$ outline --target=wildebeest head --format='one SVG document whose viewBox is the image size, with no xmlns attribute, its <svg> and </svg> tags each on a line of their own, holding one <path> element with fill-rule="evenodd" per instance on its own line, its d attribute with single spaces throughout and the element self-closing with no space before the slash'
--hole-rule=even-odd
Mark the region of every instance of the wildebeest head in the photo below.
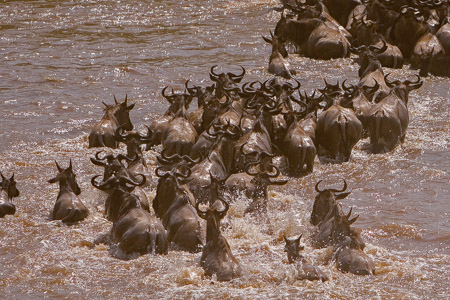
<svg viewBox="0 0 450 300">
<path fill-rule="evenodd" d="M 90 158 L 92 163 L 98 166 L 104 167 L 104 176 L 103 174 L 105 180 L 113 176 L 120 175 L 128 174 L 127 170 L 123 162 L 124 160 L 129 163 L 133 160 L 122 154 L 119 154 L 115 156 L 112 154 L 108 154 L 102 157 L 99 155 L 104 151 L 102 150 L 96 153 L 94 158 Z"/>
<path fill-rule="evenodd" d="M 12 199 L 14 197 L 18 197 L 20 193 L 16 186 L 16 182 L 14 178 L 14 174 L 8 179 L 7 180 L 1 172 L 0 173 L 2 181 L 0 183 L 0 189 L 6 191 L 8 199 Z"/>
<path fill-rule="evenodd" d="M 175 93 L 173 89 L 172 90 L 171 94 L 167 94 L 166 91 L 168 87 L 168 86 L 164 87 L 161 93 L 164 98 L 171 104 L 170 108 L 171 112 L 176 113 L 183 105 L 187 110 L 193 98 L 193 94 L 197 94 L 190 88 L 189 89 L 189 93 L 185 92 L 181 93 Z M 187 88 L 187 82 L 186 84 L 186 90 Z"/>
<path fill-rule="evenodd" d="M 147 135 L 142 135 L 137 132 L 124 133 L 124 127 L 118 127 L 115 132 L 115 136 L 116 141 L 125 143 L 127 146 L 127 156 L 131 158 L 135 157 L 135 155 L 141 154 L 141 150 L 140 150 L 139 146 L 143 144 L 152 144 L 154 140 L 152 130 L 147 126 Z"/>
<path fill-rule="evenodd" d="M 340 190 L 334 189 L 330 189 L 320 190 L 319 185 L 322 180 L 318 181 L 315 187 L 316 191 L 320 194 L 316 195 L 312 213 L 311 212 L 310 223 L 313 225 L 317 225 L 323 220 L 337 200 L 343 199 L 351 193 L 351 191 L 343 193 L 347 188 L 347 184 L 344 178 L 344 187 Z"/>
<path fill-rule="evenodd" d="M 127 96 L 126 94 L 124 102 L 120 103 L 117 100 L 114 95 L 115 104 L 116 105 L 112 107 L 112 112 L 114 115 L 118 123 L 118 127 L 122 127 L 126 130 L 131 130 L 133 129 L 133 125 L 131 122 L 129 114 L 130 110 L 133 109 L 133 108 L 135 104 L 128 105 L 127 100 Z M 104 103 L 108 110 L 111 107 Z"/>
<path fill-rule="evenodd" d="M 394 91 L 397 96 L 403 100 L 406 105 L 408 102 L 408 96 L 409 92 L 415 89 L 417 89 L 421 87 L 423 83 L 419 75 L 416 75 L 417 79 L 415 82 L 408 80 L 403 81 L 397 80 L 392 81 L 388 80 L 388 76 L 391 74 L 389 73 L 385 75 L 385 80 L 387 85 Z"/>
<path fill-rule="evenodd" d="M 280 37 L 276 36 L 270 30 L 270 38 L 263 36 L 262 37 L 266 42 L 272 45 L 272 53 L 274 52 L 278 52 L 285 58 L 289 57 L 288 56 L 288 53 L 286 49 L 284 44 L 285 40 L 282 40 Z"/>
<path fill-rule="evenodd" d="M 69 167 L 65 169 L 61 168 L 57 162 L 55 160 L 55 163 L 59 173 L 53 178 L 47 181 L 50 183 L 54 183 L 59 182 L 61 188 L 62 187 L 70 187 L 70 189 L 76 194 L 74 195 L 78 195 L 82 192 L 76 180 L 76 176 L 74 172 L 73 173 L 72 162 L 70 159 L 70 162 Z"/>
<path fill-rule="evenodd" d="M 169 171 L 165 166 L 156 168 L 155 173 L 159 178 L 156 194 L 155 198 L 152 205 L 155 212 L 156 216 L 162 218 L 179 193 L 183 193 L 184 189 L 181 185 L 185 183 L 191 174 L 191 169 L 184 163 L 171 166 Z"/>
<path fill-rule="evenodd" d="M 284 250 L 287 254 L 289 263 L 294 263 L 297 259 L 301 257 L 300 252 L 305 247 L 300 245 L 300 241 L 302 237 L 302 235 L 301 235 L 296 239 L 287 239 L 284 235 L 283 237 L 286 244 L 285 245 Z"/>
<path fill-rule="evenodd" d="M 215 65 L 211 67 L 210 72 L 210 79 L 215 82 L 222 86 L 228 87 L 229 88 L 233 87 L 242 80 L 242 79 L 245 74 L 245 68 L 241 66 L 242 71 L 240 74 L 236 74 L 229 72 L 225 74 L 226 73 L 215 73 L 214 70 L 217 66 L 218 65 Z"/>
<path fill-rule="evenodd" d="M 344 241 L 347 237 L 351 238 L 354 245 L 354 249 L 359 249 L 364 250 L 365 244 L 359 233 L 356 229 L 350 226 L 358 219 L 359 215 L 355 217 L 350 219 L 352 211 L 352 207 L 347 215 L 336 214 L 333 221 L 331 238 L 335 244 L 339 244 Z"/>
<path fill-rule="evenodd" d="M 218 204 L 215 203 L 212 208 L 208 207 L 205 211 L 200 208 L 200 202 L 197 202 L 196 207 L 197 212 L 199 216 L 203 219 L 207 221 L 207 234 L 206 236 L 207 242 L 216 238 L 220 235 L 220 222 L 225 216 L 229 208 L 229 205 L 223 198 L 219 197 L 218 199 L 222 204 L 223 208 L 220 209 Z"/>
</svg>

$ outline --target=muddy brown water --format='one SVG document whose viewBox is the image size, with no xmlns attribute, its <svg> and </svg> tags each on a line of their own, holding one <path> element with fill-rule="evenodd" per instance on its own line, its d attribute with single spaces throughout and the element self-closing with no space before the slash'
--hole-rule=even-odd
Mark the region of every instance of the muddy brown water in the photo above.
<svg viewBox="0 0 450 300">
<path fill-rule="evenodd" d="M 268 222 L 242 215 L 248 201 L 240 196 L 232 196 L 234 201 L 223 223 L 223 231 L 244 270 L 243 276 L 237 280 L 221 283 L 205 276 L 199 264 L 200 255 L 173 250 L 164 256 L 149 255 L 126 257 L 112 245 L 93 244 L 94 240 L 108 233 L 111 225 L 103 216 L 103 195 L 90 185 L 90 178 L 101 171 L 88 160 L 96 151 L 87 148 L 87 137 L 91 126 L 102 117 L 102 101 L 112 103 L 114 94 L 119 100 L 127 95 L 136 105 L 131 114 L 132 122 L 141 130 L 169 106 L 159 94 L 165 85 L 181 91 L 185 80 L 204 86 L 211 84 L 208 74 L 210 66 L 218 64 L 220 70 L 238 72 L 241 64 L 247 71 L 244 81 L 270 78 L 266 71 L 270 49 L 260 37 L 272 30 L 280 14 L 267 9 L 276 5 L 277 1 L 250 0 L 245 1 L 3 1 L 0 5 L 0 170 L 8 177 L 14 172 L 22 195 L 15 199 L 17 214 L 0 219 L 0 299 L 349 299 L 450 299 L 450 148 L 450 83 L 448 78 L 425 77 L 423 87 L 410 94 L 409 109 L 411 120 L 404 145 L 389 154 L 371 155 L 363 150 L 367 140 L 358 143 L 349 162 L 340 164 L 316 162 L 314 174 L 290 181 L 286 187 L 270 189 Z M 362 277 L 338 272 L 333 261 L 331 249 L 313 250 L 308 238 L 313 228 L 308 221 L 313 202 L 315 183 L 322 178 L 325 186 L 341 187 L 345 177 L 352 192 L 342 205 L 360 216 L 354 227 L 360 228 L 367 244 L 366 251 L 376 263 L 377 275 Z M 72 158 L 82 191 L 81 198 L 90 210 L 90 216 L 83 222 L 70 226 L 48 219 L 59 187 L 46 183 L 56 172 L 55 159 L 65 167 Z M 323 79 L 357 81 L 357 67 L 351 59 L 317 61 L 292 56 L 290 61 L 298 71 L 298 78 L 307 91 L 323 86 Z M 331 279 L 325 283 L 297 281 L 283 251 L 283 234 L 294 236 L 304 234 L 305 254 L 312 262 L 320 265 Z M 386 70 L 398 78 L 408 78 L 415 72 L 406 67 L 401 70 Z M 148 151 L 146 157 L 154 169 L 156 152 Z M 147 188 L 151 197 L 155 196 L 155 188 Z"/>
</svg>

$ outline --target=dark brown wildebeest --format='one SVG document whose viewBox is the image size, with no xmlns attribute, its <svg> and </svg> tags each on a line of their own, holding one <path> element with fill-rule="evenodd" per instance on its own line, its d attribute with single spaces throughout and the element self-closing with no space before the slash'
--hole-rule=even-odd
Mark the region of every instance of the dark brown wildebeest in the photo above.
<svg viewBox="0 0 450 300">
<path fill-rule="evenodd" d="M 444 48 L 446 53 L 449 54 L 450 54 L 450 16 L 448 16 L 447 19 L 447 23 L 441 26 L 441 28 L 437 31 L 436 35 L 440 42 Z"/>
<path fill-rule="evenodd" d="M 356 33 L 352 44 L 354 47 L 363 46 L 367 46 L 373 45 L 377 47 L 382 48 L 384 43 L 388 46 L 384 52 L 375 53 L 375 56 L 380 62 L 383 67 L 398 68 L 402 68 L 404 59 L 402 53 L 398 47 L 387 42 L 385 37 L 376 31 L 378 25 L 376 22 L 369 20 L 367 20 L 365 16 L 352 23 L 352 27 L 356 27 L 355 31 Z"/>
<path fill-rule="evenodd" d="M 356 48 L 352 48 L 353 52 L 359 55 L 358 59 L 358 63 L 360 66 L 358 73 L 360 80 L 358 86 L 364 89 L 366 87 L 373 87 L 379 85 L 379 90 L 375 93 L 371 95 L 367 93 L 364 93 L 369 101 L 376 100 L 380 100 L 390 93 L 390 89 L 387 85 L 384 78 L 384 73 L 380 62 L 377 57 L 377 54 L 383 53 L 387 48 L 387 44 L 383 43 L 382 47 L 371 45 L 367 47 L 365 46 L 361 46 Z"/>
<path fill-rule="evenodd" d="M 411 68 L 416 69 L 420 68 L 423 64 L 423 60 L 433 60 L 438 57 L 441 57 L 445 55 L 445 51 L 438 38 L 434 35 L 430 33 L 426 33 L 421 37 L 418 40 L 416 44 L 413 49 L 411 57 Z"/>
<path fill-rule="evenodd" d="M 127 170 L 133 174 L 144 174 L 147 178 L 147 182 L 150 182 L 152 178 L 149 172 L 149 170 L 140 146 L 144 144 L 151 144 L 153 141 L 153 134 L 147 126 L 148 131 L 146 136 L 141 135 L 137 132 L 132 132 L 124 133 L 123 128 L 119 127 L 116 131 L 115 135 L 115 139 L 119 142 L 124 142 L 127 146 L 127 154 L 124 158 L 127 162 Z"/>
<path fill-rule="evenodd" d="M 280 37 L 281 39 L 292 42 L 300 48 L 302 53 L 311 58 L 326 59 L 348 57 L 350 54 L 350 43 L 342 32 L 341 33 L 337 27 L 332 27 L 325 23 L 327 22 L 320 18 L 312 18 L 297 20 L 287 19 L 283 14 L 280 20 L 277 24 L 275 30 L 275 35 Z"/>
<path fill-rule="evenodd" d="M 333 105 L 326 110 L 322 112 L 318 117 L 316 131 L 316 142 L 327 151 L 327 155 L 334 159 L 338 159 L 342 156 L 343 161 L 349 161 L 353 147 L 362 137 L 363 126 L 355 114 L 352 109 L 345 108 L 339 105 Z"/>
<path fill-rule="evenodd" d="M 97 176 L 93 177 L 91 181 L 93 186 L 102 190 L 112 190 L 106 202 L 106 211 L 108 220 L 112 221 L 113 225 L 111 231 L 112 241 L 117 242 L 121 250 L 127 254 L 136 253 L 144 254 L 149 253 L 166 254 L 168 245 L 165 230 L 160 220 L 141 207 L 139 198 L 135 195 L 130 193 L 134 186 L 145 184 L 145 176 L 141 175 L 143 181 L 139 182 L 135 182 L 126 177 L 112 177 L 100 183 L 95 182 Z"/>
<path fill-rule="evenodd" d="M 304 122 L 303 118 L 304 112 L 294 113 L 294 119 L 288 130 L 283 142 L 283 152 L 288 161 L 290 173 L 294 175 L 297 175 L 305 171 L 309 173 L 313 171 L 314 162 L 317 152 L 314 142 L 309 134 L 305 130 L 303 127 Z M 306 170 L 304 170 L 304 166 L 306 166 Z"/>
<path fill-rule="evenodd" d="M 366 86 L 362 87 L 351 85 L 345 86 L 345 80 L 342 84 L 342 87 L 345 92 L 339 104 L 343 107 L 352 109 L 357 117 L 361 121 L 364 130 L 363 134 L 364 138 L 368 136 L 368 130 L 367 117 L 370 110 L 372 104 L 365 95 L 368 94 L 373 94 L 378 88 L 378 83 L 373 87 Z"/>
<path fill-rule="evenodd" d="M 114 149 L 118 147 L 118 142 L 114 139 L 115 132 L 118 127 L 122 127 L 126 130 L 132 130 L 133 126 L 130 120 L 129 114 L 130 110 L 134 107 L 134 103 L 128 106 L 127 101 L 127 95 L 123 103 L 118 103 L 114 96 L 115 105 L 109 105 L 103 102 L 105 106 L 105 113 L 101 120 L 96 124 L 93 127 L 89 136 L 89 148 L 94 147 L 109 147 Z"/>
<path fill-rule="evenodd" d="M 20 193 L 16 186 L 16 182 L 14 178 L 14 174 L 8 179 L 5 178 L 1 172 L 0 173 L 2 181 L 0 183 L 0 218 L 2 218 L 6 215 L 14 215 L 16 211 L 16 207 L 12 202 L 13 197 L 18 197 Z"/>
<path fill-rule="evenodd" d="M 221 198 L 218 198 L 215 203 L 222 203 L 223 209 L 216 208 L 217 204 L 212 206 L 214 207 L 203 210 L 199 207 L 200 201 L 196 205 L 196 209 L 199 216 L 207 221 L 206 239 L 206 243 L 203 248 L 200 263 L 204 269 L 207 276 L 217 275 L 217 280 L 222 281 L 228 281 L 240 276 L 242 271 L 239 263 L 232 253 L 229 244 L 221 232 L 220 227 L 220 220 L 224 218 L 229 208 L 229 204 Z"/>
<path fill-rule="evenodd" d="M 192 124 L 187 113 L 185 106 L 182 106 L 178 112 L 176 113 L 174 117 L 163 131 L 161 137 L 163 149 L 167 150 L 167 154 L 170 155 L 176 154 L 183 155 L 189 155 L 192 147 L 195 143 L 198 137 L 197 131 Z"/>
<path fill-rule="evenodd" d="M 325 216 L 328 214 L 332 207 L 336 203 L 336 199 L 337 200 L 343 199 L 348 196 L 352 191 L 343 193 L 347 188 L 347 184 L 344 178 L 344 187 L 340 190 L 334 189 L 330 189 L 320 190 L 319 185 L 323 180 L 319 180 L 315 185 L 315 189 L 319 194 L 315 196 L 315 200 L 310 218 L 310 223 L 313 225 L 317 225 L 324 220 Z"/>
<path fill-rule="evenodd" d="M 420 37 L 421 37 L 429 31 L 428 27 L 426 23 L 421 17 L 420 11 L 415 8 L 406 5 L 400 9 L 400 14 L 393 25 L 390 38 L 394 41 L 401 51 L 405 59 L 409 59 L 413 51 L 415 45 Z"/>
<path fill-rule="evenodd" d="M 167 231 L 167 237 L 169 245 L 172 241 L 176 246 L 181 249 L 193 252 L 199 251 L 203 243 L 203 239 L 201 229 L 200 220 L 194 207 L 195 203 L 194 196 L 184 184 L 186 180 L 190 175 L 191 171 L 189 167 L 185 165 L 179 165 L 177 164 L 168 171 L 164 171 L 162 166 L 156 169 L 156 175 L 160 177 L 157 188 L 157 193 L 153 203 L 153 207 L 157 216 L 162 219 L 162 222 Z"/>
<path fill-rule="evenodd" d="M 390 152 L 401 142 L 403 142 L 409 122 L 409 116 L 407 107 L 408 99 L 408 95 L 411 90 L 420 88 L 423 83 L 417 74 L 417 82 L 412 82 L 408 80 L 401 82 L 398 80 L 391 82 L 387 80 L 388 74 L 385 76 L 386 82 L 392 89 L 389 95 L 378 103 L 372 106 L 369 112 L 367 119 L 369 129 L 370 139 L 371 151 L 375 153 L 386 152 Z"/>
<path fill-rule="evenodd" d="M 98 166 L 102 166 L 104 168 L 103 181 L 105 181 L 112 177 L 126 177 L 132 181 L 136 181 L 139 174 L 146 176 L 146 181 L 152 177 L 147 173 L 138 173 L 134 171 L 129 170 L 123 163 L 124 160 L 128 162 L 131 166 L 134 161 L 130 159 L 125 155 L 119 154 L 115 156 L 112 154 L 105 155 L 104 157 L 100 157 L 100 153 L 104 151 L 99 151 L 95 154 L 95 158 L 90 158 L 92 163 Z M 150 212 L 149 200 L 144 190 L 139 186 L 135 185 L 133 189 L 129 191 L 138 197 L 141 203 L 142 208 Z M 108 194 L 113 190 L 102 190 Z M 137 159 L 138 155 L 134 158 Z"/>
<path fill-rule="evenodd" d="M 270 31 L 271 38 L 269 38 L 262 36 L 263 40 L 272 45 L 272 51 L 269 59 L 269 63 L 268 72 L 277 76 L 280 76 L 284 78 L 289 79 L 293 77 L 296 73 L 296 71 L 290 67 L 289 63 L 285 59 L 289 56 L 286 50 L 282 40 L 277 36 L 273 35 L 272 31 Z"/>
<path fill-rule="evenodd" d="M 55 162 L 59 173 L 53 178 L 47 181 L 50 183 L 54 183 L 58 182 L 60 189 L 51 216 L 55 220 L 61 220 L 65 223 L 73 223 L 85 219 L 89 214 L 88 210 L 77 196 L 81 193 L 81 191 L 76 180 L 76 176 L 73 171 L 72 166 L 72 161 L 70 160 L 69 167 L 65 169 L 61 168 L 55 160 Z"/>
<path fill-rule="evenodd" d="M 247 196 L 253 200 L 245 210 L 244 212 L 245 214 L 249 213 L 258 215 L 261 214 L 267 214 L 268 190 L 268 185 L 285 185 L 289 180 L 273 180 L 279 176 L 280 172 L 278 168 L 267 160 L 265 161 L 260 158 L 255 162 L 250 162 L 245 166 L 245 170 L 249 175 L 254 176 L 251 182 L 254 190 L 247 190 Z M 251 168 L 255 166 L 259 166 L 259 169 L 251 171 Z"/>
<path fill-rule="evenodd" d="M 154 145 L 158 145 L 162 143 L 161 137 L 162 133 L 166 128 L 175 115 L 184 105 L 187 109 L 189 105 L 192 100 L 192 94 L 185 93 L 179 94 L 173 92 L 173 89 L 171 94 L 166 93 L 168 86 L 163 88 L 161 93 L 164 98 L 171 104 L 165 113 L 157 119 L 153 120 L 148 129 L 153 133 L 153 139 L 152 143 L 147 145 L 147 151 Z"/>
<path fill-rule="evenodd" d="M 324 282 L 328 280 L 328 276 L 318 267 L 316 267 L 309 263 L 299 252 L 304 249 L 304 246 L 300 246 L 300 240 L 302 236 L 301 234 L 297 239 L 290 240 L 285 237 L 284 238 L 286 244 L 284 250 L 287 254 L 289 263 L 291 264 L 295 263 L 297 272 L 296 279 L 301 280 L 308 280 L 312 281 L 316 280 L 320 280 Z"/>
</svg>

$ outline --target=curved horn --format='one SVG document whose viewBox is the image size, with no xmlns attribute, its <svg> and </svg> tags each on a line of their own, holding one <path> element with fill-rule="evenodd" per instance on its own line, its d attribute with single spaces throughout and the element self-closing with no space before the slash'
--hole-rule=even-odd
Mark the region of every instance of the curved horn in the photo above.
<svg viewBox="0 0 450 300">
<path fill-rule="evenodd" d="M 421 77 L 419 75 L 415 74 L 415 75 L 417 78 L 418 79 L 414 82 L 412 82 L 408 80 L 405 81 L 405 85 L 410 86 L 417 89 L 418 88 L 420 88 L 422 86 L 423 82 L 421 79 Z"/>
<path fill-rule="evenodd" d="M 223 214 L 222 219 L 224 215 L 225 215 L 229 208 L 229 204 L 222 198 L 220 197 L 218 198 L 224 205 L 224 209 L 220 210 L 218 210 L 216 209 L 217 212 L 221 214 Z"/>
<path fill-rule="evenodd" d="M 197 213 L 201 218 L 206 219 L 206 214 L 208 213 L 208 209 L 204 211 L 200 209 L 199 204 L 200 206 L 200 201 L 198 201 L 195 206 Z"/>
<path fill-rule="evenodd" d="M 272 164 L 268 164 L 267 166 L 272 168 L 275 172 L 272 174 L 268 173 L 268 171 L 266 171 L 263 173 L 267 175 L 267 176 L 271 178 L 275 178 L 279 176 L 280 172 L 279 168 L 276 166 Z"/>
<path fill-rule="evenodd" d="M 344 187 L 340 190 L 334 189 L 330 189 L 330 191 L 335 192 L 342 192 L 346 190 L 347 188 L 347 184 L 345 178 L 344 180 Z"/>
<path fill-rule="evenodd" d="M 368 49 L 375 53 L 380 54 L 378 53 L 383 53 L 387 48 L 387 44 L 385 40 L 384 39 L 382 40 L 383 44 L 381 47 L 376 47 L 378 46 L 372 45 L 368 46 Z"/>
<path fill-rule="evenodd" d="M 166 94 L 165 92 L 168 87 L 169 86 L 165 86 L 162 91 L 161 94 L 165 99 L 171 103 L 172 103 L 172 101 L 171 96 Z"/>
<path fill-rule="evenodd" d="M 215 74 L 214 69 L 219 65 L 213 65 L 210 70 L 210 79 L 214 81 L 218 81 L 218 77 L 221 75 L 216 73 Z"/>
<path fill-rule="evenodd" d="M 258 175 L 259 173 L 258 171 L 254 172 L 250 172 L 251 167 L 259 164 L 261 162 L 257 161 L 255 162 L 250 162 L 246 164 L 244 168 L 245 172 L 249 175 L 254 176 Z"/>
<path fill-rule="evenodd" d="M 155 172 L 156 176 L 164 178 L 168 177 L 171 173 L 170 171 L 164 171 L 163 172 L 162 167 L 157 167 L 159 168 L 156 168 Z M 164 173 L 161 173 L 162 172 Z"/>
<path fill-rule="evenodd" d="M 239 75 L 229 72 L 228 74 L 230 78 L 234 81 L 240 82 L 245 74 L 246 71 L 244 67 L 240 66 L 242 70 L 241 74 L 237 74 Z"/>
<path fill-rule="evenodd" d="M 392 88 L 398 84 L 399 83 L 398 80 L 392 81 L 390 81 L 387 79 L 390 74 L 391 73 L 387 73 L 384 77 L 384 79 L 388 87 Z"/>
<path fill-rule="evenodd" d="M 178 177 L 184 178 L 187 178 L 191 176 L 192 171 L 189 167 L 185 166 L 186 167 L 186 171 L 187 172 L 181 173 L 177 171 L 176 170 L 175 175 L 178 179 Z"/>
<path fill-rule="evenodd" d="M 319 185 L 322 181 L 323 180 L 319 180 L 316 184 L 315 186 L 315 190 L 319 193 L 323 192 L 325 190 L 320 190 L 318 186 L 319 186 Z"/>
</svg>

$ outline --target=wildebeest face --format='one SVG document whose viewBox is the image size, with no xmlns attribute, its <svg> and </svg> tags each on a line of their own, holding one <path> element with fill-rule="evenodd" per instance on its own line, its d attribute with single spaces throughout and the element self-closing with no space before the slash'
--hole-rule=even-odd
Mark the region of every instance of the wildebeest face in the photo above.
<svg viewBox="0 0 450 300">
<path fill-rule="evenodd" d="M 299 252 L 304 249 L 304 246 L 300 246 L 300 240 L 302 236 L 301 234 L 298 238 L 294 240 L 290 240 L 285 237 L 284 238 L 286 244 L 285 245 L 284 252 L 288 253 L 287 254 L 289 263 L 293 263 L 300 255 Z"/>
<path fill-rule="evenodd" d="M 343 192 L 347 187 L 346 181 L 342 190 L 330 189 L 321 190 L 317 187 L 321 181 L 316 184 L 316 190 L 319 194 L 315 196 L 315 201 L 313 206 L 313 210 L 311 214 L 310 223 L 313 225 L 317 225 L 323 220 L 337 200 L 343 199 L 352 192 L 339 193 L 338 195 L 337 192 Z"/>
<path fill-rule="evenodd" d="M 119 126 L 126 130 L 131 130 L 133 129 L 133 125 L 131 122 L 129 114 L 130 110 L 134 107 L 134 103 L 129 106 L 128 106 L 126 101 L 119 105 L 119 109 L 117 111 L 115 115 Z"/>
<path fill-rule="evenodd" d="M 70 160 L 70 164 L 68 168 L 64 169 L 60 167 L 56 161 L 55 162 L 59 172 L 55 177 L 47 181 L 51 183 L 59 182 L 61 187 L 61 185 L 68 185 L 75 194 L 75 195 L 79 195 L 81 192 L 81 190 L 76 180 L 76 176 L 72 168 L 72 163 Z"/>
<path fill-rule="evenodd" d="M 5 190 L 7 193 L 8 194 L 8 198 L 18 197 L 20 193 L 16 186 L 16 182 L 14 179 L 14 174 L 12 175 L 10 179 L 7 179 L 0 173 L 2 180 L 1 184 L 0 182 L 1 189 Z"/>
</svg>

